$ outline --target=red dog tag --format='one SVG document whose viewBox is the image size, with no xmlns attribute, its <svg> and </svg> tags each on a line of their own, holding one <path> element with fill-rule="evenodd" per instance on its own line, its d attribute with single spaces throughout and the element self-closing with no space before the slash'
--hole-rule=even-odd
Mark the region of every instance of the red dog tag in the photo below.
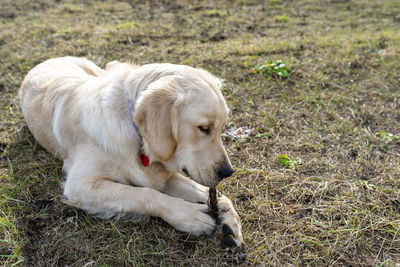
<svg viewBox="0 0 400 267">
<path fill-rule="evenodd" d="M 144 167 L 147 167 L 149 164 L 149 160 L 148 156 L 147 156 L 144 154 L 142 154 L 141 157 L 141 161 Z"/>
</svg>

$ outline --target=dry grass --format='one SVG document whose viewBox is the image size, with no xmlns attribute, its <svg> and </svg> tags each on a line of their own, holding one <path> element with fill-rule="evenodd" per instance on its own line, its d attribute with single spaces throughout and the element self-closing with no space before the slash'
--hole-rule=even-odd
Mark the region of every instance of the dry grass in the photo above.
<svg viewBox="0 0 400 267">
<path fill-rule="evenodd" d="M 244 140 L 224 140 L 236 170 L 235 175 L 220 186 L 220 190 L 232 198 L 242 219 L 244 236 L 248 247 L 245 265 L 268 266 L 398 266 L 400 261 L 400 146 L 398 138 L 375 134 L 380 131 L 400 136 L 400 8 L 397 0 L 374 1 L 358 0 L 180 1 L 86 1 L 47 1 L 3 0 L 0 9 L 0 188 L 1 192 L 0 237 L 0 261 L 6 265 L 45 266 L 114 266 L 148 265 L 167 266 L 208 266 L 229 264 L 224 251 L 209 237 L 196 238 L 177 232 L 159 219 L 153 219 L 148 223 L 99 220 L 64 204 L 61 199 L 62 162 L 55 159 L 39 146 L 27 130 L 16 99 L 17 90 L 28 70 L 45 59 L 65 55 L 86 56 L 101 65 L 115 59 L 131 61 L 141 64 L 152 62 L 174 62 L 205 68 L 225 79 L 224 93 L 232 111 L 231 126 L 253 129 L 252 137 Z M 266 78 L 253 72 L 256 67 L 272 59 L 282 59 L 294 69 L 289 79 Z M 282 154 L 302 159 L 303 164 L 293 169 L 281 167 L 275 158 Z"/>
</svg>

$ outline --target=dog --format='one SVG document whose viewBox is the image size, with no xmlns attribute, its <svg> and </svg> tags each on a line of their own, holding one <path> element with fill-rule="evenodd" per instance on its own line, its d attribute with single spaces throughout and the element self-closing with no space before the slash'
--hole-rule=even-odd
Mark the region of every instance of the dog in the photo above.
<svg viewBox="0 0 400 267">
<path fill-rule="evenodd" d="M 218 194 L 218 223 L 209 213 L 208 201 L 209 187 L 215 187 L 223 179 L 232 175 L 233 169 L 220 137 L 228 118 L 228 107 L 220 90 L 222 81 L 204 70 L 182 65 L 164 63 L 139 66 L 112 61 L 103 69 L 88 59 L 72 57 L 62 57 L 47 60 L 33 68 L 24 79 L 19 92 L 22 111 L 29 129 L 37 141 L 47 150 L 63 161 L 63 170 L 66 175 L 63 191 L 68 203 L 101 218 L 141 215 L 146 218 L 153 216 L 161 218 L 178 230 L 196 235 L 211 234 L 217 231 L 228 232 L 232 246 L 241 246 L 243 242 L 240 220 L 230 200 L 222 194 Z"/>
</svg>

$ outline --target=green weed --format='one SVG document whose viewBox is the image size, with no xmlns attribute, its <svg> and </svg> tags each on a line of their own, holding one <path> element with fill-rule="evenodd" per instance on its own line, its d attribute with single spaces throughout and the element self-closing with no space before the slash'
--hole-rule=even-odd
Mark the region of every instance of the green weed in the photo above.
<svg viewBox="0 0 400 267">
<path fill-rule="evenodd" d="M 381 140 L 385 142 L 400 142 L 400 137 L 391 133 L 385 132 L 383 131 L 381 131 L 375 134 L 379 137 L 380 137 Z"/>
<path fill-rule="evenodd" d="M 279 23 L 285 23 L 289 21 L 289 17 L 285 16 L 276 16 L 275 19 L 276 22 Z"/>
<path fill-rule="evenodd" d="M 258 67 L 257 68 L 256 72 L 258 72 L 262 73 L 265 77 L 269 77 L 274 76 L 272 77 L 286 78 L 289 76 L 292 71 L 290 67 L 289 67 L 281 60 L 269 60 L 267 63 Z"/>
<path fill-rule="evenodd" d="M 136 23 L 129 21 L 130 22 L 126 22 L 118 25 L 118 28 L 122 30 L 125 30 L 136 29 L 137 27 Z"/>
<path fill-rule="evenodd" d="M 269 0 L 269 4 L 274 5 L 278 5 L 282 3 L 282 0 Z"/>
<path fill-rule="evenodd" d="M 300 158 L 293 159 L 289 158 L 286 154 L 282 154 L 277 157 L 277 162 L 278 160 L 279 165 L 283 167 L 296 168 L 296 167 L 301 165 L 302 161 Z"/>
</svg>

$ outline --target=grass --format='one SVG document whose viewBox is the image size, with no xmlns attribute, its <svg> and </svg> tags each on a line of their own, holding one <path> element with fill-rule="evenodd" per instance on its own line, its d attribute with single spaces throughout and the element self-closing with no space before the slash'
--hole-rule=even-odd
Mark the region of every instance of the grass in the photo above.
<svg viewBox="0 0 400 267">
<path fill-rule="evenodd" d="M 361 0 L 343 1 L 323 0 L 275 1 L 85 1 L 40 1 L 4 0 L 0 12 L 0 238 L 0 263 L 9 266 L 85 266 L 124 266 L 128 265 L 173 266 L 220 266 L 229 264 L 229 254 L 218 247 L 210 236 L 197 238 L 176 231 L 159 219 L 151 219 L 148 223 L 97 219 L 64 204 L 61 197 L 62 163 L 43 150 L 30 134 L 22 117 L 16 95 L 23 78 L 32 67 L 49 58 L 67 55 L 85 56 L 102 66 L 115 59 L 139 63 L 166 62 L 186 64 L 207 69 L 225 80 L 223 91 L 232 112 L 229 128 L 244 127 L 253 131 L 248 139 L 223 138 L 236 172 L 220 186 L 221 191 L 232 199 L 242 219 L 244 237 L 247 244 L 247 259 L 243 266 L 397 266 L 400 262 L 400 123 L 400 23 L 397 15 L 400 10 L 397 0 L 377 1 Z M 292 70 L 288 78 L 266 77 L 253 71 L 270 60 L 283 60 Z M 282 167 L 276 159 L 283 154 L 303 162 L 295 168 Z"/>
</svg>

